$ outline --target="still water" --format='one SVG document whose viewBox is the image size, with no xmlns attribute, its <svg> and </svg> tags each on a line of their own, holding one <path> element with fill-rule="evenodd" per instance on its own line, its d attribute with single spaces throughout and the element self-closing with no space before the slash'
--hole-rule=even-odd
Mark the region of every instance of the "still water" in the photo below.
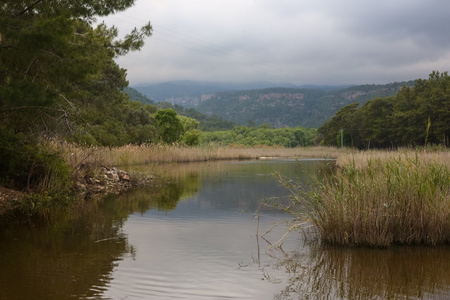
<svg viewBox="0 0 450 300">
<path fill-rule="evenodd" d="M 69 215 L 49 227 L 17 226 L 3 226 L 0 230 L 0 299 L 450 299 L 450 247 L 395 247 L 380 249 L 328 247 L 304 242 L 301 232 L 292 232 L 281 245 L 270 247 L 283 237 L 290 225 L 291 217 L 278 209 L 260 205 L 263 201 L 285 202 L 288 193 L 272 175 L 276 171 L 298 181 L 307 181 L 307 174 L 316 174 L 332 165 L 333 161 L 309 160 L 266 160 L 268 161 L 214 162 L 166 166 L 161 171 L 171 182 L 159 187 L 135 190 L 120 196 L 110 196 L 98 201 L 82 203 Z"/>
</svg>

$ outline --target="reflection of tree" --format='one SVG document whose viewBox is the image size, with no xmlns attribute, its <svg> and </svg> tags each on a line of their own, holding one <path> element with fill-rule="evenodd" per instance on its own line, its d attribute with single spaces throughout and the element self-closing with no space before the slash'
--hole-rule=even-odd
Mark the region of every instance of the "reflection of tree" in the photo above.
<svg viewBox="0 0 450 300">
<path fill-rule="evenodd" d="M 0 299 L 42 299 L 93 298 L 101 296 L 112 278 L 112 272 L 118 261 L 126 255 L 134 256 L 135 252 L 133 246 L 129 245 L 126 236 L 122 233 L 122 228 L 130 213 L 138 212 L 144 212 L 150 209 L 169 210 L 174 209 L 181 197 L 198 190 L 199 183 L 198 176 L 192 176 L 176 183 L 166 183 L 153 187 L 135 190 L 119 196 L 113 195 L 97 200 L 79 202 L 70 212 L 53 223 L 46 226 L 36 227 L 33 231 L 26 225 L 12 224 L 7 229 L 4 225 L 0 231 Z"/>
<path fill-rule="evenodd" d="M 185 198 L 190 197 L 199 190 L 200 182 L 200 177 L 198 173 L 191 173 L 182 177 L 178 177 L 176 181 L 174 180 L 167 181 L 160 185 L 143 188 L 139 188 L 126 193 L 118 197 L 116 207 L 120 210 L 122 215 L 126 216 L 131 213 L 135 212 L 139 212 L 143 213 L 151 209 L 157 209 L 161 211 L 166 211 L 175 209 L 179 200 Z M 118 196 L 110 196 L 114 198 Z"/>
<path fill-rule="evenodd" d="M 70 295 L 77 297 L 92 297 L 98 295 L 109 281 L 111 273 L 117 261 L 121 259 L 125 253 L 133 253 L 132 246 L 128 245 L 126 238 L 121 232 L 121 218 L 103 209 L 103 203 L 84 203 L 79 210 L 53 224 L 31 230 L 27 227 L 16 224 L 10 228 L 2 230 L 0 234 L 0 282 L 2 287 L 0 291 L 0 299 L 65 299 Z"/>
<path fill-rule="evenodd" d="M 296 251 L 288 253 L 278 249 L 272 253 L 275 262 L 271 267 L 275 269 L 283 269 L 289 276 L 286 288 L 276 295 L 275 299 L 406 299 L 445 297 L 450 296 L 450 272 L 448 271 L 450 258 L 450 252 L 448 247 L 394 247 L 387 249 L 350 248 L 329 247 L 314 245 L 309 248 L 309 253 Z M 271 278 L 267 267 L 263 269 L 263 275 L 267 278 Z"/>
</svg>

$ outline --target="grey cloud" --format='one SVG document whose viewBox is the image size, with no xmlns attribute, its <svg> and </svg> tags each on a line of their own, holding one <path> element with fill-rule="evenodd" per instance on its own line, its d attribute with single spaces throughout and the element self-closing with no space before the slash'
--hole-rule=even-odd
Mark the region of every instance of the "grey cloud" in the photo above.
<svg viewBox="0 0 450 300">
<path fill-rule="evenodd" d="M 331 0 L 190 0 L 153 1 L 139 0 L 134 7 L 120 16 L 113 16 L 107 20 L 125 32 L 130 30 L 130 22 L 137 26 L 149 19 L 154 25 L 154 36 L 149 39 L 141 52 L 133 53 L 119 59 L 119 63 L 127 69 L 131 83 L 180 79 L 219 81 L 242 81 L 267 80 L 275 82 L 288 81 L 299 84 L 383 83 L 425 77 L 433 70 L 445 71 L 450 68 L 450 41 L 448 37 L 450 2 L 442 0 L 381 0 L 377 1 L 343 0 L 339 1 Z M 128 23 L 123 23 L 121 18 L 127 18 Z"/>
<path fill-rule="evenodd" d="M 412 38 L 418 41 L 426 41 L 438 45 L 446 44 L 450 43 L 450 39 L 444 38 L 449 24 L 448 14 L 450 11 L 450 1 L 380 1 L 366 6 L 362 0 L 360 4 L 348 9 L 348 11 L 343 13 L 343 29 L 361 36 L 371 36 L 380 38 L 389 41 L 407 38 Z"/>
</svg>

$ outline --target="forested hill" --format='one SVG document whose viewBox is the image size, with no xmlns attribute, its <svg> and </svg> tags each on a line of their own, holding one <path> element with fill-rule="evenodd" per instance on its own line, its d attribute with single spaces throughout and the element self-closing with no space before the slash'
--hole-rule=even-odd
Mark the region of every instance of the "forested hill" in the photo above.
<svg viewBox="0 0 450 300">
<path fill-rule="evenodd" d="M 245 125 L 251 124 L 258 125 L 269 123 L 272 127 L 279 128 L 288 126 L 293 127 L 299 126 L 311 128 L 317 128 L 333 117 L 339 109 L 351 103 L 363 104 L 369 100 L 378 97 L 384 97 L 396 95 L 403 86 L 413 86 L 416 81 L 409 81 L 380 85 L 361 85 L 333 91 L 326 91 L 314 89 L 280 88 L 271 88 L 259 90 L 234 91 L 220 92 L 202 96 L 202 101 L 195 108 L 200 112 L 206 114 L 214 114 L 238 124 Z"/>
<path fill-rule="evenodd" d="M 142 102 L 140 103 L 145 104 L 155 104 L 153 100 L 150 99 L 146 96 L 140 93 L 140 92 L 133 88 L 129 87 L 125 87 L 123 91 L 123 92 L 127 94 L 130 100 Z"/>
<path fill-rule="evenodd" d="M 210 82 L 201 82 L 186 80 L 180 80 L 178 81 L 174 81 L 159 83 L 137 85 L 132 87 L 149 98 L 156 102 L 169 102 L 173 104 L 183 105 L 188 108 L 198 105 L 201 99 L 201 95 L 205 95 L 225 91 L 235 91 L 257 89 L 262 89 L 274 87 L 299 88 L 309 88 L 318 89 L 326 91 L 341 89 L 351 85 L 341 86 L 331 86 L 323 85 L 319 86 L 313 85 L 308 85 L 298 86 L 291 83 L 277 83 L 262 81 L 252 82 L 232 83 Z"/>
<path fill-rule="evenodd" d="M 271 88 L 275 87 L 294 88 L 307 88 L 325 91 L 329 91 L 343 89 L 352 85 L 339 86 L 321 85 L 306 85 L 298 86 L 291 83 L 276 83 L 263 81 L 253 82 L 231 83 L 209 82 L 201 82 L 186 80 L 181 80 L 177 81 L 173 81 L 160 83 L 146 84 L 133 86 L 131 87 L 156 102 L 168 102 L 177 105 L 181 105 L 187 108 L 192 108 L 196 106 L 206 97 L 218 92 L 252 90 Z"/>
</svg>

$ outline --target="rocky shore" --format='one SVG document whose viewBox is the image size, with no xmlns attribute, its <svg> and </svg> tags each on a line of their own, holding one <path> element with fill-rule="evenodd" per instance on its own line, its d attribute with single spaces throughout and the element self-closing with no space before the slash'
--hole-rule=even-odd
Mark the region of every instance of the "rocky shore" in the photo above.
<svg viewBox="0 0 450 300">
<path fill-rule="evenodd" d="M 98 170 L 93 170 L 90 166 L 82 165 L 78 169 L 74 177 L 74 189 L 76 196 L 85 199 L 94 198 L 109 194 L 119 194 L 124 192 L 135 186 L 150 184 L 156 176 L 155 174 L 151 173 L 130 175 L 132 174 L 114 167 L 101 166 Z M 27 194 L 24 192 L 10 189 L 0 186 L 0 216 L 20 206 L 20 199 Z"/>
<path fill-rule="evenodd" d="M 114 167 L 101 166 L 98 172 L 94 174 L 90 172 L 81 176 L 77 176 L 77 179 L 75 184 L 75 188 L 82 196 L 89 197 L 93 195 L 100 195 L 113 193 L 115 194 L 119 194 L 125 191 L 138 184 L 136 180 L 131 181 L 131 176 L 128 172 L 118 169 Z"/>
<path fill-rule="evenodd" d="M 14 207 L 16 203 L 20 203 L 19 202 L 24 193 L 22 192 L 10 189 L 0 186 L 0 216 L 4 214 L 13 207 Z"/>
</svg>

